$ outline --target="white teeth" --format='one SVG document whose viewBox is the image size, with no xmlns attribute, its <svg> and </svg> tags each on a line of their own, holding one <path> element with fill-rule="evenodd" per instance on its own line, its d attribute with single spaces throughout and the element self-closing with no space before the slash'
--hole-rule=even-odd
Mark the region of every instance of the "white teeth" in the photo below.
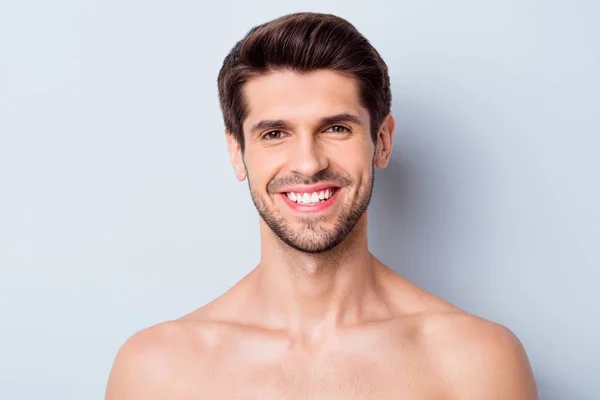
<svg viewBox="0 0 600 400">
<path fill-rule="evenodd" d="M 299 204 L 315 204 L 319 203 L 324 200 L 326 200 L 332 197 L 334 193 L 333 189 L 328 189 L 319 192 L 307 193 L 299 193 L 289 192 L 286 194 L 289 199 Z"/>
</svg>

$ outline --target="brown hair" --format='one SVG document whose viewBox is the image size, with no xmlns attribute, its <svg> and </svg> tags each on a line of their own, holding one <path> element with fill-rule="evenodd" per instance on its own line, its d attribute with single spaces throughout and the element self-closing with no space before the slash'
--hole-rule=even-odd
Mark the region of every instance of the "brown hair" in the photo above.
<svg viewBox="0 0 600 400">
<path fill-rule="evenodd" d="M 300 73 L 321 69 L 329 69 L 351 74 L 358 80 L 361 104 L 369 111 L 372 139 L 376 142 L 378 130 L 385 117 L 390 113 L 391 99 L 390 83 L 387 66 L 379 54 L 362 34 L 350 23 L 344 19 L 331 14 L 309 13 L 297 13 L 284 16 L 251 29 L 244 38 L 237 43 L 226 57 L 218 77 L 219 100 L 224 119 L 226 130 L 235 137 L 243 151 L 244 143 L 242 124 L 247 115 L 247 111 L 242 92 L 244 84 L 252 77 L 271 71 L 288 69 Z"/>
</svg>

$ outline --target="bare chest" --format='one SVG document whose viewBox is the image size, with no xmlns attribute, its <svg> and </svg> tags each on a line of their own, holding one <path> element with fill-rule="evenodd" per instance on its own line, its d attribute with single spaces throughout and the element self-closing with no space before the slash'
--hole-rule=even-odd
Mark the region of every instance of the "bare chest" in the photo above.
<svg viewBox="0 0 600 400">
<path fill-rule="evenodd" d="M 201 391 L 209 396 L 197 398 L 223 399 L 297 400 L 304 399 L 343 400 L 364 399 L 417 400 L 441 399 L 438 389 L 431 379 L 428 383 L 425 371 L 421 369 L 419 363 L 401 364 L 388 359 L 374 359 L 367 356 L 363 358 L 351 357 L 344 357 L 318 360 L 312 363 L 287 362 L 269 363 L 249 365 L 242 362 L 238 366 L 231 365 L 225 366 L 216 364 L 211 372 L 209 380 L 204 380 Z"/>
</svg>

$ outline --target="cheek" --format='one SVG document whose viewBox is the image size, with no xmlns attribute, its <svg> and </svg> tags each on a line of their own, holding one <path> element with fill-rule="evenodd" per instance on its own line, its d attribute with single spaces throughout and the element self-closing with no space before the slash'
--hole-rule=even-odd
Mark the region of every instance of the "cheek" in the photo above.
<svg viewBox="0 0 600 400">
<path fill-rule="evenodd" d="M 266 154 L 263 152 L 254 152 L 245 156 L 246 171 L 254 189 L 260 191 L 266 190 L 267 185 L 276 175 L 280 168 L 280 155 Z"/>
<path fill-rule="evenodd" d="M 336 164 L 342 168 L 343 170 L 352 175 L 358 185 L 362 184 L 365 178 L 371 176 L 373 165 L 374 147 L 363 144 L 360 146 L 350 146 L 347 148 L 340 154 L 336 158 Z"/>
<path fill-rule="evenodd" d="M 370 136 L 364 135 L 363 136 L 343 148 L 343 158 L 354 160 L 354 164 L 367 163 L 372 162 L 373 157 L 375 153 L 375 146 Z"/>
</svg>

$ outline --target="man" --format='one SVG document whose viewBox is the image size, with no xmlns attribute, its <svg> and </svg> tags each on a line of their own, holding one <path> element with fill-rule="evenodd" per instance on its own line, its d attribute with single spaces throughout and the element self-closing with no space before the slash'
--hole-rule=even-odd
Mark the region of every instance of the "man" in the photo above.
<svg viewBox="0 0 600 400">
<path fill-rule="evenodd" d="M 377 260 L 367 249 L 367 210 L 373 187 L 374 167 L 385 168 L 391 153 L 395 123 L 390 113 L 391 93 L 387 67 L 375 49 L 350 23 L 332 15 L 304 13 L 285 16 L 252 29 L 232 50 L 226 58 L 218 78 L 219 96 L 224 117 L 230 158 L 238 181 L 248 180 L 252 198 L 260 215 L 261 263 L 231 289 L 211 303 L 175 321 L 165 322 L 137 333 L 124 344 L 116 358 L 107 387 L 106 400 L 203 399 L 391 399 L 530 400 L 538 398 L 528 359 L 518 339 L 506 328 L 470 315 L 413 285 Z"/>
</svg>

